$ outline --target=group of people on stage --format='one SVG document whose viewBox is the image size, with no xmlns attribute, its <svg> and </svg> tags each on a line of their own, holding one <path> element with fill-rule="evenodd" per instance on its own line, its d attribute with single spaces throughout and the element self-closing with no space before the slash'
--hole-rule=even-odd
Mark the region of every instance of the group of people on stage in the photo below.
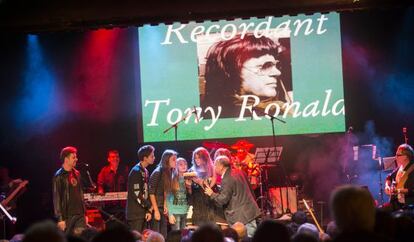
<svg viewBox="0 0 414 242">
<path fill-rule="evenodd" d="M 155 148 L 150 145 L 143 145 L 137 152 L 138 163 L 129 172 L 127 167 L 120 165 L 119 153 L 115 150 L 108 151 L 108 165 L 101 170 L 98 176 L 98 193 L 127 191 L 127 199 L 125 209 L 125 220 L 130 228 L 141 232 L 148 227 L 166 237 L 168 223 L 172 229 L 183 229 L 187 224 L 187 216 L 190 206 L 192 206 L 191 224 L 197 226 L 210 222 L 215 222 L 220 225 L 231 225 L 237 222 L 245 224 L 249 235 L 253 234 L 256 228 L 256 220 L 261 214 L 247 176 L 242 170 L 232 168 L 232 158 L 229 150 L 222 148 L 216 151 L 213 160 L 205 147 L 199 147 L 193 151 L 190 169 L 186 160 L 178 155 L 176 151 L 168 149 L 163 152 L 159 163 L 150 175 L 147 168 L 155 163 Z M 63 165 L 55 174 L 53 180 L 53 192 L 54 212 L 60 229 L 70 234 L 80 234 L 87 226 L 80 174 L 75 168 L 77 161 L 77 149 L 73 147 L 64 147 L 59 155 Z"/>
<path fill-rule="evenodd" d="M 218 149 L 211 158 L 207 148 L 199 147 L 193 151 L 190 169 L 186 160 L 178 156 L 176 151 L 168 149 L 163 152 L 159 163 L 150 175 L 147 168 L 155 163 L 155 148 L 150 145 L 143 145 L 137 152 L 138 160 L 137 164 L 129 170 L 124 166 L 120 165 L 119 153 L 114 150 L 108 151 L 108 165 L 101 170 L 98 177 L 98 193 L 114 191 L 127 191 L 127 199 L 125 209 L 125 220 L 131 229 L 141 231 L 149 227 L 166 237 L 168 223 L 174 229 L 183 229 L 186 225 L 187 214 L 191 205 L 192 211 L 191 223 L 196 226 L 209 222 L 232 225 L 239 221 L 246 226 L 248 235 L 252 235 L 256 228 L 256 220 L 261 214 L 248 178 L 245 172 L 241 169 L 233 169 L 232 158 L 229 150 L 222 148 Z M 53 190 L 54 210 L 60 229 L 70 234 L 79 234 L 87 225 L 80 174 L 75 168 L 77 161 L 77 149 L 73 147 L 64 147 L 59 155 L 63 165 L 56 173 L 53 179 Z M 401 144 L 396 151 L 396 158 L 397 168 L 386 178 L 385 191 L 391 198 L 391 210 L 400 209 L 414 204 L 414 150 L 407 144 Z"/>
</svg>

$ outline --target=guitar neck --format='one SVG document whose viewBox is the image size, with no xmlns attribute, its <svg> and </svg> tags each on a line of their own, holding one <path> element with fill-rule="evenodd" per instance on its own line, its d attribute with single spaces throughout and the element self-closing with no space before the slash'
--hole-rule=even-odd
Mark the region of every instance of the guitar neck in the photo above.
<svg viewBox="0 0 414 242">
<path fill-rule="evenodd" d="M 14 190 L 13 191 L 13 192 L 9 194 L 7 198 L 2 201 L 2 205 L 5 206 L 7 206 L 10 201 L 15 198 L 18 193 L 23 189 L 28 182 L 29 181 L 24 181 L 20 183 L 18 187 Z"/>
</svg>

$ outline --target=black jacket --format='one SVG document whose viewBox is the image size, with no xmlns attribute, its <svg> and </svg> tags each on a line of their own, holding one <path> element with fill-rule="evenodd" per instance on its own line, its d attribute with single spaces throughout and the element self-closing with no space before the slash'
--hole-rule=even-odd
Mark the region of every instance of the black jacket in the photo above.
<svg viewBox="0 0 414 242">
<path fill-rule="evenodd" d="M 53 180 L 53 194 L 54 212 L 55 216 L 58 221 L 65 221 L 71 216 L 68 212 L 69 196 L 69 172 L 61 168 L 54 174 Z M 74 169 L 73 173 L 75 173 L 78 184 L 81 184 L 80 172 Z M 81 196 L 83 199 L 83 192 L 80 188 Z"/>
<path fill-rule="evenodd" d="M 229 168 L 225 173 L 221 185 L 222 189 L 220 193 L 214 193 L 211 197 L 217 204 L 224 207 L 225 217 L 229 224 L 233 224 L 236 222 L 241 222 L 245 225 L 261 215 L 260 210 L 255 200 L 254 196 L 247 179 L 246 175 L 241 171 L 235 169 L 233 170 Z"/>
<path fill-rule="evenodd" d="M 127 197 L 126 216 L 127 220 L 131 220 L 144 218 L 147 211 L 148 213 L 151 206 L 149 199 L 148 187 L 149 177 L 147 169 L 143 167 L 139 163 L 133 167 L 130 172 L 128 178 L 128 186 L 127 184 L 128 190 Z"/>
</svg>

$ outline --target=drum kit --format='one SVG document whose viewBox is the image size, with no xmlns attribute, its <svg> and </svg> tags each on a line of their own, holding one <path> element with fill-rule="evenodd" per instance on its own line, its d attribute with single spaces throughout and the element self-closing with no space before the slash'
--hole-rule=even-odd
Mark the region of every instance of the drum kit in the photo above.
<svg viewBox="0 0 414 242">
<path fill-rule="evenodd" d="M 253 144 L 245 140 L 239 140 L 234 144 L 229 147 L 235 152 L 232 153 L 233 159 L 233 168 L 239 169 L 243 171 L 247 174 L 249 182 L 254 190 L 258 188 L 259 184 L 259 178 L 261 171 L 260 165 L 256 162 L 254 154 L 250 153 L 250 151 L 254 146 Z"/>
<path fill-rule="evenodd" d="M 246 140 L 243 139 L 238 141 L 232 145 L 225 144 L 220 142 L 213 142 L 207 141 L 203 142 L 203 146 L 209 149 L 214 153 L 217 149 L 221 148 L 225 148 L 231 150 L 232 160 L 232 169 L 238 169 L 244 171 L 247 175 L 250 184 L 253 190 L 258 189 L 261 184 L 262 177 L 261 176 L 264 169 L 268 169 L 275 166 L 274 164 L 261 164 L 261 165 L 257 162 L 254 154 L 249 152 L 255 145 Z M 266 180 L 262 182 L 267 182 Z"/>
<path fill-rule="evenodd" d="M 227 148 L 231 153 L 232 169 L 238 169 L 243 171 L 247 174 L 248 180 L 257 197 L 257 202 L 263 213 L 263 216 L 275 216 L 286 214 L 284 213 L 290 214 L 291 210 L 296 212 L 296 187 L 273 187 L 269 186 L 269 180 L 268 173 L 270 169 L 276 166 L 276 161 L 280 158 L 281 147 L 260 148 L 260 152 L 258 152 L 258 148 L 256 148 L 256 155 L 250 152 L 255 146 L 255 145 L 246 140 L 242 139 L 231 145 L 219 142 L 211 142 L 209 141 L 203 142 L 203 146 L 211 150 L 212 157 L 216 150 L 220 148 Z"/>
<path fill-rule="evenodd" d="M 255 145 L 245 140 L 239 140 L 232 145 L 228 145 L 220 142 L 213 142 L 207 141 L 203 142 L 203 146 L 209 149 L 214 153 L 217 149 L 221 148 L 225 148 L 231 151 L 232 169 L 238 169 L 243 171 L 247 174 L 249 182 L 254 190 L 258 188 L 259 184 L 259 178 L 262 169 L 266 169 L 270 167 L 261 166 L 256 162 L 254 154 L 249 152 Z"/>
</svg>

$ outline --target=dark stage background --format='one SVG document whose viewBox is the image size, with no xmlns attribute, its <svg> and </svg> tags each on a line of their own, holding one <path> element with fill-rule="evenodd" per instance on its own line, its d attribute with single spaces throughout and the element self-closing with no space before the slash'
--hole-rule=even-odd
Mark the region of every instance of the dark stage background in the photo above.
<svg viewBox="0 0 414 242">
<path fill-rule="evenodd" d="M 136 151 L 142 144 L 140 116 L 140 98 L 136 96 L 136 80 L 139 76 L 137 28 L 118 29 L 77 32 L 44 33 L 37 35 L 10 34 L 0 39 L 0 78 L 2 85 L 0 92 L 1 126 L 0 144 L 1 154 L 0 164 L 10 168 L 11 177 L 30 180 L 27 192 L 19 199 L 18 216 L 18 230 L 23 230 L 34 221 L 52 217 L 51 178 L 60 165 L 58 155 L 62 147 L 72 145 L 77 147 L 79 160 L 90 164 L 92 176 L 95 180 L 99 169 L 106 164 L 106 150 L 119 149 L 122 163 L 132 166 L 136 160 Z M 414 8 L 394 10 L 360 11 L 341 13 L 342 56 L 347 127 L 352 127 L 352 132 L 335 134 L 288 136 L 276 137 L 277 146 L 283 146 L 282 163 L 293 183 L 298 185 L 303 195 L 316 201 L 327 201 L 331 190 L 336 186 L 343 183 L 366 184 L 378 200 L 378 171 L 370 158 L 353 161 L 352 145 L 376 144 L 381 156 L 392 156 L 395 148 L 403 141 L 402 127 L 408 127 L 409 144 L 413 140 L 414 98 Z M 155 143 L 157 161 L 165 148 L 174 148 L 190 162 L 192 149 L 202 144 L 202 140 L 180 142 L 176 148 L 174 142 Z M 275 186 L 285 185 L 280 166 L 279 166 L 270 170 L 270 185 Z M 272 146 L 272 137 L 247 138 L 258 147 Z M 236 139 L 218 140 L 232 145 Z"/>
</svg>

